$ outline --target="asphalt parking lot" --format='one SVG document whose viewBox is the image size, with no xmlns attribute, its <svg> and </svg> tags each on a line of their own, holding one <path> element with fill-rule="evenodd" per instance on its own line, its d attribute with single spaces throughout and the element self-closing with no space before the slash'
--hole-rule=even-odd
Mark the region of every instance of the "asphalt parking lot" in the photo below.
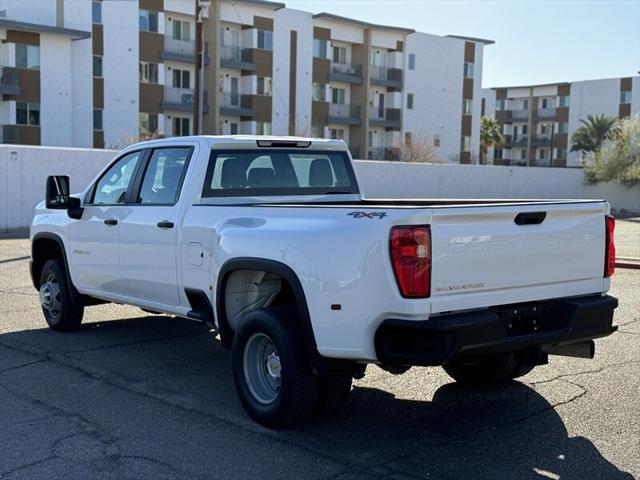
<svg viewBox="0 0 640 480">
<path fill-rule="evenodd" d="M 617 270 L 611 292 L 621 300 L 616 316 L 620 332 L 597 342 L 595 361 L 555 357 L 519 381 L 497 388 L 474 390 L 457 386 L 438 368 L 415 368 L 403 376 L 394 376 L 370 365 L 364 379 L 357 381 L 347 408 L 334 419 L 290 431 L 271 432 L 249 421 L 236 398 L 230 372 L 230 356 L 203 326 L 167 316 L 152 316 L 132 307 L 106 305 L 88 308 L 81 331 L 64 334 L 47 330 L 28 273 L 28 240 L 0 240 L 0 479 L 76 478 L 80 479 L 261 478 L 349 479 L 356 478 L 619 479 L 640 478 L 640 270 Z"/>
</svg>

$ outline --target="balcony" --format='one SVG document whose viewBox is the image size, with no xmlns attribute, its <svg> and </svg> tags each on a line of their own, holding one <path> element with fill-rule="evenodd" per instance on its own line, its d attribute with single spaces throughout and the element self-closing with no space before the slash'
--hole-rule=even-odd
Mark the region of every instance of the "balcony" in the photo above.
<svg viewBox="0 0 640 480">
<path fill-rule="evenodd" d="M 524 147 L 527 145 L 528 141 L 528 135 L 518 135 L 517 137 L 508 139 L 504 146 L 508 148 L 509 147 Z"/>
<path fill-rule="evenodd" d="M 385 146 L 381 147 L 378 146 L 374 147 L 369 147 L 368 152 L 367 159 L 372 160 L 389 160 L 387 161 L 399 160 L 399 152 L 398 148 Z"/>
<path fill-rule="evenodd" d="M 351 63 L 332 63 L 329 72 L 328 79 L 331 81 L 343 82 L 357 84 L 363 84 L 362 73 L 362 65 Z"/>
<path fill-rule="evenodd" d="M 388 128 L 398 129 L 401 128 L 401 110 L 398 108 L 393 108 L 381 109 L 378 107 L 371 107 L 369 113 L 369 122 L 370 126 L 378 126 Z"/>
<path fill-rule="evenodd" d="M 557 111 L 556 108 L 540 108 L 542 109 L 537 109 L 534 113 L 535 118 L 539 120 L 552 120 L 556 118 Z"/>
<path fill-rule="evenodd" d="M 360 106 L 356 105 L 335 104 L 331 103 L 329 106 L 328 123 L 355 125 L 359 125 L 362 123 L 360 115 L 361 111 Z"/>
<path fill-rule="evenodd" d="M 509 110 L 507 113 L 507 117 L 512 120 L 517 121 L 521 121 L 525 122 L 528 121 L 529 115 L 529 110 L 527 109 L 520 109 L 516 110 Z"/>
<path fill-rule="evenodd" d="M 162 105 L 163 110 L 179 111 L 186 112 L 194 112 L 194 89 L 189 89 L 165 86 L 164 90 L 164 97 Z"/>
<path fill-rule="evenodd" d="M 536 135 L 532 137 L 531 144 L 534 146 L 550 146 L 551 144 L 551 135 Z"/>
<path fill-rule="evenodd" d="M 371 84 L 396 88 L 402 88 L 402 70 L 399 68 L 395 68 L 380 66 L 371 66 L 370 75 Z"/>
<path fill-rule="evenodd" d="M 238 45 L 222 45 L 220 52 L 221 58 L 221 66 L 225 68 L 237 69 L 251 71 L 256 71 L 256 65 L 254 62 L 250 51 Z"/>
<path fill-rule="evenodd" d="M 19 129 L 17 125 L 0 125 L 0 143 L 7 144 L 19 144 L 20 140 Z"/>
<path fill-rule="evenodd" d="M 166 60 L 183 62 L 188 63 L 195 63 L 195 42 L 188 40 L 181 40 L 175 39 L 169 36 L 164 36 L 164 47 L 160 55 L 161 59 Z"/>
<path fill-rule="evenodd" d="M 2 67 L 2 73 L 0 83 L 0 95 L 21 95 L 21 89 L 18 84 L 18 78 L 16 69 L 12 67 Z"/>
<path fill-rule="evenodd" d="M 229 115 L 251 117 L 256 117 L 256 112 L 253 106 L 251 95 L 245 95 L 237 93 L 223 92 L 218 95 L 220 95 L 220 113 L 224 115 Z"/>
</svg>

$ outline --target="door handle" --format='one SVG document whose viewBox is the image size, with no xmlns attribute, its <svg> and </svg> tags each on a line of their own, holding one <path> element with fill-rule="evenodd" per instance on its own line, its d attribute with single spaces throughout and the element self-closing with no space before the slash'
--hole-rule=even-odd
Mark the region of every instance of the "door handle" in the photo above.
<svg viewBox="0 0 640 480">
<path fill-rule="evenodd" d="M 158 228 L 169 229 L 174 227 L 174 223 L 169 221 L 161 221 L 157 223 Z"/>
<path fill-rule="evenodd" d="M 116 219 L 108 219 L 104 220 L 104 222 L 105 225 L 113 226 L 118 224 L 118 220 Z"/>
</svg>

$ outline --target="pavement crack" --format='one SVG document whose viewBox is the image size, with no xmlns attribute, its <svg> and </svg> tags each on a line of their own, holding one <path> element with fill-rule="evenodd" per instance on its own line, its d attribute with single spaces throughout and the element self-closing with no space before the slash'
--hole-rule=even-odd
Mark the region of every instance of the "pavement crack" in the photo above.
<svg viewBox="0 0 640 480">
<path fill-rule="evenodd" d="M 570 377 L 589 374 L 600 373 L 605 370 L 609 368 L 613 368 L 633 364 L 640 363 L 640 359 L 638 360 L 633 360 L 611 364 L 608 364 L 596 369 L 586 370 L 557 375 L 553 377 L 548 379 L 530 382 L 527 382 L 528 384 L 533 386 L 552 382 L 552 381 L 565 379 Z"/>
<path fill-rule="evenodd" d="M 27 367 L 37 364 L 42 363 L 47 361 L 47 359 L 39 359 L 27 363 L 15 366 L 10 367 L 0 370 L 0 375 L 1 375 L 7 372 L 13 371 Z"/>
</svg>

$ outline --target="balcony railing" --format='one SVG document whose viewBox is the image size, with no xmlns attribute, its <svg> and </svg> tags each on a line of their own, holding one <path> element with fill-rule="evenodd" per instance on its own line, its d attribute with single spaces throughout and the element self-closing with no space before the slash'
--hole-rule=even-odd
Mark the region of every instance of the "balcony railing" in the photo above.
<svg viewBox="0 0 640 480">
<path fill-rule="evenodd" d="M 226 68 L 230 68 L 254 71 L 256 67 L 251 50 L 238 45 L 222 45 L 220 50 L 221 58 L 221 65 Z"/>
<path fill-rule="evenodd" d="M 352 83 L 362 83 L 362 67 L 360 64 L 350 63 L 336 63 L 332 62 L 329 74 L 329 80 L 340 81 Z"/>
<path fill-rule="evenodd" d="M 556 108 L 541 108 L 536 111 L 536 118 L 539 119 L 552 119 L 556 117 L 556 112 L 557 114 Z"/>
<path fill-rule="evenodd" d="M 382 66 L 372 66 L 370 70 L 370 77 L 373 83 L 390 86 L 397 87 L 402 87 L 402 70 L 399 68 L 388 67 Z"/>
<path fill-rule="evenodd" d="M 21 90 L 18 84 L 17 71 L 14 67 L 2 67 L 2 71 L 0 83 L 0 95 L 6 94 L 7 95 L 21 95 Z"/>
<path fill-rule="evenodd" d="M 532 137 L 532 145 L 539 146 L 543 146 L 550 145 L 551 143 L 551 135 L 536 135 Z"/>
<path fill-rule="evenodd" d="M 508 116 L 509 118 L 517 120 L 527 120 L 529 116 L 529 110 L 527 109 L 518 109 L 516 110 L 510 110 Z"/>
<path fill-rule="evenodd" d="M 16 144 L 20 143 L 19 129 L 17 125 L 0 125 L 0 143 Z"/>
<path fill-rule="evenodd" d="M 221 54 L 221 59 L 231 61 L 238 61 L 238 62 L 242 60 L 241 53 L 242 55 L 242 47 L 238 45 L 222 45 L 220 50 Z"/>
<path fill-rule="evenodd" d="M 399 160 L 399 152 L 397 148 L 386 146 L 377 146 L 375 147 L 369 147 L 368 152 L 367 159 L 372 160 Z"/>
<path fill-rule="evenodd" d="M 378 107 L 370 107 L 369 112 L 369 121 L 371 125 L 382 126 L 392 128 L 401 128 L 401 110 L 398 108 L 387 108 L 382 110 Z"/>
<path fill-rule="evenodd" d="M 356 105 L 336 104 L 331 103 L 329 106 L 329 123 L 340 123 L 342 122 L 352 124 L 360 124 L 361 120 L 360 116 L 361 110 L 360 106 Z"/>
<path fill-rule="evenodd" d="M 255 110 L 253 107 L 251 96 L 238 93 L 223 92 L 219 94 L 220 108 L 220 112 L 223 114 L 245 116 L 255 116 L 256 114 Z"/>
<path fill-rule="evenodd" d="M 194 105 L 194 90 L 190 89 L 166 86 L 164 89 L 164 94 L 163 109 L 167 110 L 188 111 L 193 111 Z"/>
<path fill-rule="evenodd" d="M 188 40 L 179 40 L 165 35 L 164 40 L 164 48 L 161 54 L 161 58 L 167 60 L 173 60 L 194 63 L 195 61 L 195 42 Z"/>
</svg>

